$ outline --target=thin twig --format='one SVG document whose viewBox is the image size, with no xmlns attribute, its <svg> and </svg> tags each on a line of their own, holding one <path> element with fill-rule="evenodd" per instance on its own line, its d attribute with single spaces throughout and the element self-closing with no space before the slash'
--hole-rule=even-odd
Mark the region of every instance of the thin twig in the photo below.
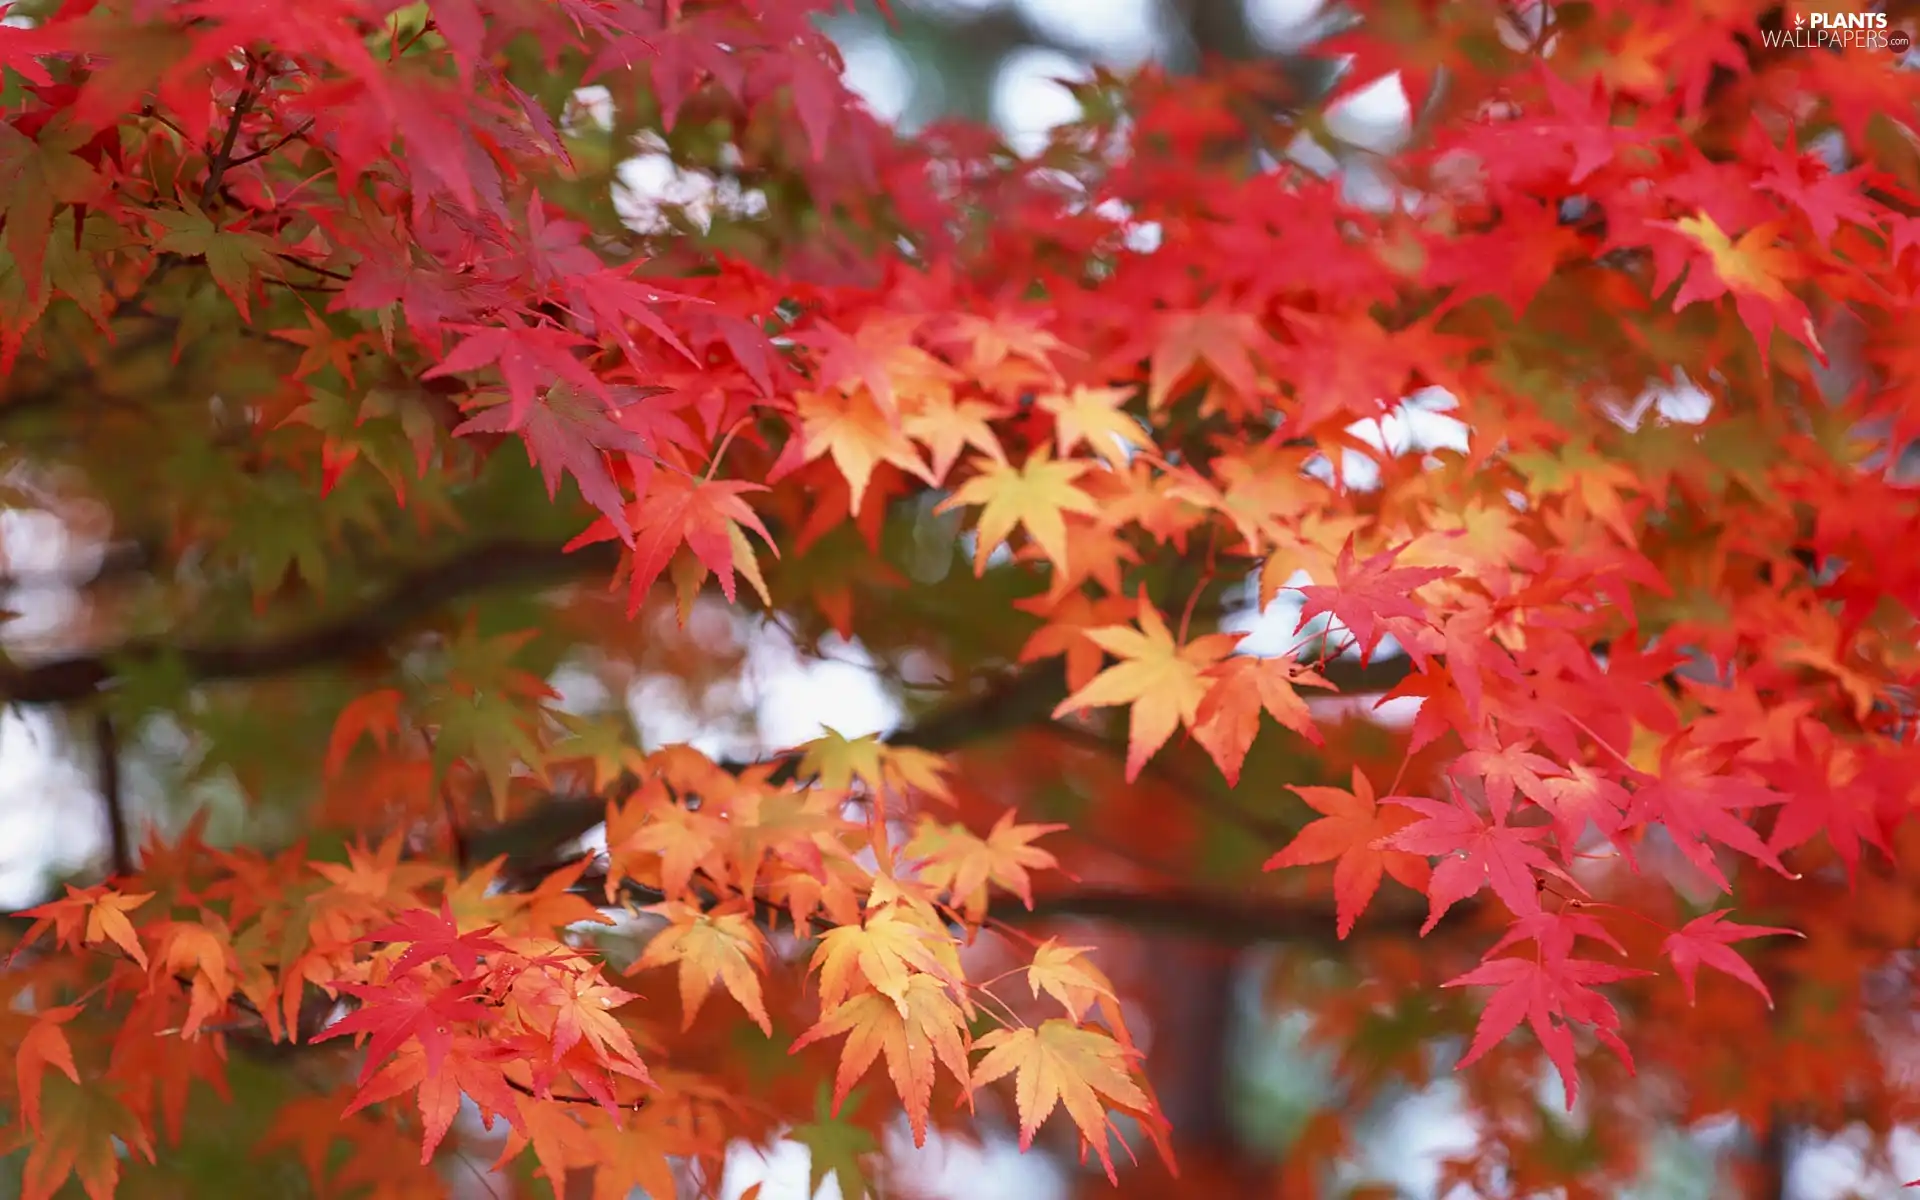
<svg viewBox="0 0 1920 1200">
<path fill-rule="evenodd" d="M 237 98 L 221 144 L 209 163 L 209 173 L 199 199 L 199 207 L 205 211 L 219 192 L 223 175 L 233 163 L 233 151 L 243 124 L 257 95 L 254 83 L 255 64 L 250 62 L 242 90 Z"/>
<path fill-rule="evenodd" d="M 113 872 L 116 877 L 130 876 L 134 871 L 133 854 L 122 792 L 117 735 L 111 715 L 103 707 L 96 712 L 94 723 L 99 788 L 109 824 Z"/>
<path fill-rule="evenodd" d="M 242 166 L 268 156 L 289 142 L 302 137 L 314 126 L 315 119 L 309 118 L 302 126 L 285 134 L 277 139 L 244 155 L 234 158 L 227 164 L 228 168 Z"/>
<path fill-rule="evenodd" d="M 468 873 L 470 865 L 470 848 L 464 825 L 459 816 L 451 790 L 451 779 L 443 775 L 439 784 L 440 797 L 459 874 L 464 877 Z M 419 731 L 427 750 L 430 762 L 436 754 L 435 742 L 431 733 L 422 727 Z"/>
</svg>

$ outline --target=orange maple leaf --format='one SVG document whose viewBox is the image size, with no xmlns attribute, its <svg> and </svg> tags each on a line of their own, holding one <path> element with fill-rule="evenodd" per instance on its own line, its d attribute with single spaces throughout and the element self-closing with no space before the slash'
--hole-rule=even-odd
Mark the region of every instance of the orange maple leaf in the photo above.
<svg viewBox="0 0 1920 1200">
<path fill-rule="evenodd" d="M 1379 847 L 1378 842 L 1413 822 L 1413 815 L 1396 809 L 1380 810 L 1368 777 L 1357 768 L 1353 770 L 1351 792 L 1331 787 L 1293 786 L 1288 788 L 1323 816 L 1307 825 L 1289 845 L 1268 859 L 1265 870 L 1319 863 L 1337 859 L 1334 880 L 1339 938 L 1345 938 L 1376 892 L 1383 872 L 1416 891 L 1425 892 L 1432 871 L 1428 860 L 1413 853 Z"/>
<path fill-rule="evenodd" d="M 1109 1133 L 1114 1128 L 1101 1098 L 1135 1114 L 1150 1115 L 1153 1105 L 1131 1076 L 1131 1059 L 1136 1057 L 1106 1032 L 1053 1017 L 1037 1028 L 998 1029 L 980 1038 L 974 1048 L 988 1052 L 974 1069 L 973 1089 L 1014 1072 L 1022 1151 L 1030 1148 L 1036 1130 L 1056 1108 L 1063 1105 L 1087 1145 L 1097 1154 L 1112 1182 L 1118 1182 L 1108 1149 Z"/>
<path fill-rule="evenodd" d="M 1257 734 L 1262 710 L 1278 722 L 1318 746 L 1323 742 L 1305 702 L 1294 689 L 1300 684 L 1332 689 L 1333 685 L 1316 672 L 1298 664 L 1290 655 L 1271 658 L 1235 656 L 1219 664 L 1210 672 L 1211 684 L 1196 713 L 1193 725 L 1194 738 L 1208 751 L 1231 786 L 1236 786 L 1245 757 Z"/>
<path fill-rule="evenodd" d="M 822 1007 L 830 1010 L 839 1006 L 860 979 L 905 1011 L 907 995 L 920 972 L 942 977 L 949 974 L 928 945 L 933 933 L 891 905 L 870 913 L 861 926 L 840 926 L 826 932 L 815 952 L 808 970 L 820 972 L 819 987 Z"/>
<path fill-rule="evenodd" d="M 799 392 L 794 399 L 801 420 L 807 462 L 827 454 L 839 469 L 849 488 L 851 509 L 858 511 L 877 463 L 886 462 L 931 485 L 936 482 L 936 474 L 928 468 L 917 448 L 909 441 L 897 418 L 890 419 L 870 393 L 862 389 L 851 394 Z"/>
<path fill-rule="evenodd" d="M 80 1080 L 69 1043 L 61 1026 L 83 1011 L 80 1005 L 69 1005 L 46 1010 L 38 1014 L 32 1026 L 16 1045 L 16 1076 L 23 1118 L 28 1129 L 39 1130 L 41 1123 L 40 1098 L 42 1076 L 49 1065 L 57 1068 L 77 1085 Z"/>
<path fill-rule="evenodd" d="M 989 882 L 1007 889 L 1020 897 L 1030 909 L 1034 906 L 1028 869 L 1046 869 L 1058 866 L 1055 856 L 1030 844 L 1036 837 L 1068 828 L 1061 824 L 1016 824 L 1012 809 L 1004 811 L 984 839 L 959 824 L 944 824 L 923 817 L 915 834 L 904 849 L 907 856 L 924 860 L 917 875 L 922 883 L 946 891 L 954 903 L 964 906 L 968 922 L 978 923 L 986 914 Z"/>
<path fill-rule="evenodd" d="M 1240 635 L 1209 633 L 1180 646 L 1142 591 L 1138 607 L 1138 629 L 1118 624 L 1088 631 L 1087 636 L 1104 650 L 1123 660 L 1110 667 L 1064 701 L 1053 711 L 1056 718 L 1090 707 L 1131 704 L 1126 780 L 1135 781 L 1145 764 L 1182 724 L 1191 729 L 1197 720 L 1199 707 L 1209 691 L 1208 668 L 1231 652 Z"/>
<path fill-rule="evenodd" d="M 881 1053 L 886 1057 L 888 1071 L 908 1115 L 916 1146 L 925 1144 L 936 1058 L 964 1087 L 969 1082 L 968 1039 L 964 1015 L 944 984 L 927 973 L 909 976 L 895 1001 L 875 992 L 864 993 L 832 1009 L 795 1041 L 789 1053 L 795 1053 L 818 1040 L 847 1033 L 835 1081 L 834 1106 L 836 1112 L 853 1086 Z"/>
<path fill-rule="evenodd" d="M 769 1037 L 773 1029 L 764 1005 L 758 972 L 763 968 L 765 951 L 764 937 L 747 912 L 706 912 L 693 905 L 669 903 L 646 909 L 669 918 L 670 924 L 653 936 L 632 972 L 678 963 L 684 1029 L 690 1028 L 716 980 L 720 982 Z"/>
</svg>

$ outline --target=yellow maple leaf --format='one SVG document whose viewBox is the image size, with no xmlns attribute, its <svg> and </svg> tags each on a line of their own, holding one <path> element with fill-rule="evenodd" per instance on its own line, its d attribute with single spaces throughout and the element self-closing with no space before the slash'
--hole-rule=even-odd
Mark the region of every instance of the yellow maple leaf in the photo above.
<svg viewBox="0 0 1920 1200">
<path fill-rule="evenodd" d="M 914 978 L 921 973 L 943 978 L 951 973 L 936 958 L 931 945 L 932 933 L 894 906 L 869 913 L 862 926 L 839 926 L 825 933 L 810 962 L 809 971 L 818 971 L 822 1008 L 832 1010 L 842 1003 L 860 979 L 903 1010 Z"/>
<path fill-rule="evenodd" d="M 886 1058 L 888 1071 L 908 1115 L 916 1146 L 924 1146 L 936 1059 L 965 1087 L 969 1078 L 967 1055 L 969 1047 L 964 1016 L 943 984 L 929 975 L 912 975 L 896 1003 L 869 991 L 833 1008 L 796 1040 L 789 1052 L 797 1052 L 817 1040 L 847 1034 L 835 1080 L 834 1104 L 835 1112 L 851 1088 L 883 1052 Z"/>
<path fill-rule="evenodd" d="M 976 924 L 986 916 L 989 883 L 1016 893 L 1031 910 L 1033 903 L 1028 869 L 1048 869 L 1059 865 L 1054 855 L 1029 844 L 1039 836 L 1068 827 L 1060 824 L 1016 824 L 1013 810 L 1005 810 L 984 839 L 962 825 L 937 822 L 923 816 L 915 834 L 904 849 L 909 857 L 924 860 L 918 874 L 922 883 L 946 891 L 953 903 L 964 906 L 967 920 Z"/>
<path fill-rule="evenodd" d="M 1139 421 L 1121 410 L 1133 393 L 1128 389 L 1075 386 L 1069 391 L 1044 394 L 1038 398 L 1037 405 L 1054 416 L 1057 453 L 1064 459 L 1083 441 L 1092 452 L 1115 467 L 1124 466 L 1129 454 L 1127 447 L 1144 450 L 1153 444 Z"/>
<path fill-rule="evenodd" d="M 141 946 L 136 932 L 125 914 L 139 907 L 152 898 L 153 893 L 130 895 L 110 890 L 97 897 L 89 908 L 84 942 L 90 946 L 104 940 L 111 941 L 144 968 L 148 966 L 148 960 Z"/>
<path fill-rule="evenodd" d="M 1073 482 L 1090 467 L 1086 462 L 1053 460 L 1047 446 L 1036 449 L 1021 467 L 991 461 L 936 508 L 936 514 L 967 505 L 984 505 L 977 521 L 976 576 L 983 575 L 988 558 L 1010 536 L 1016 525 L 1022 526 L 1050 561 L 1061 566 L 1067 562 L 1067 533 L 1063 514 L 1070 511 L 1092 516 L 1098 513 L 1096 503 Z"/>
<path fill-rule="evenodd" d="M 1178 727 L 1195 725 L 1199 707 L 1212 685 L 1206 669 L 1230 653 L 1238 639 L 1235 635 L 1209 633 L 1180 646 L 1142 591 L 1139 603 L 1138 628 L 1116 625 L 1088 631 L 1086 636 L 1122 661 L 1104 670 L 1084 687 L 1063 701 L 1053 712 L 1056 718 L 1090 707 L 1131 705 L 1126 777 L 1130 783 Z"/>
<path fill-rule="evenodd" d="M 975 1048 L 988 1051 L 973 1071 L 973 1089 L 1015 1072 L 1015 1097 L 1020 1120 L 1021 1150 L 1030 1149 L 1035 1131 L 1057 1107 L 1063 1106 L 1090 1148 L 1097 1154 L 1111 1179 L 1116 1178 L 1108 1150 L 1110 1122 L 1102 1097 L 1125 1110 L 1144 1115 L 1152 1111 L 1149 1100 L 1130 1075 L 1130 1053 L 1106 1032 L 1057 1018 L 1044 1021 L 1039 1028 L 998 1029 L 980 1038 Z"/>
<path fill-rule="evenodd" d="M 876 464 L 886 462 L 932 485 L 937 482 L 898 422 L 890 419 L 870 393 L 862 389 L 851 394 L 800 392 L 794 397 L 802 425 L 807 461 L 829 455 L 849 486 L 851 510 L 858 512 Z"/>
<path fill-rule="evenodd" d="M 850 740 L 829 726 L 821 737 L 803 744 L 799 775 L 816 775 L 824 788 L 846 791 L 856 779 L 877 794 L 889 789 L 902 793 L 917 791 L 951 802 L 952 795 L 942 775 L 948 765 L 939 754 L 913 747 L 888 745 L 875 733 Z"/>
<path fill-rule="evenodd" d="M 738 912 L 706 912 L 693 905 L 669 903 L 647 909 L 668 917 L 670 924 L 653 936 L 632 971 L 679 963 L 678 981 L 683 1011 L 683 1029 L 690 1027 L 717 980 L 770 1037 L 771 1023 L 763 1002 L 759 971 L 764 966 L 765 940 L 749 914 Z"/>
<path fill-rule="evenodd" d="M 1062 945 L 1055 938 L 1049 938 L 1035 950 L 1027 973 L 1033 996 L 1037 999 L 1043 992 L 1055 1000 L 1076 1021 L 1082 1019 L 1090 1008 L 1101 1001 L 1118 1004 L 1112 985 L 1104 973 L 1084 959 L 1088 948 Z"/>
<path fill-rule="evenodd" d="M 993 406 L 974 399 L 955 401 L 950 395 L 924 400 L 903 416 L 902 429 L 906 435 L 923 444 L 931 459 L 930 478 L 936 486 L 945 479 L 963 450 L 970 445 L 995 461 L 1004 461 L 1005 457 L 999 441 L 989 422 L 1000 414 Z"/>
</svg>

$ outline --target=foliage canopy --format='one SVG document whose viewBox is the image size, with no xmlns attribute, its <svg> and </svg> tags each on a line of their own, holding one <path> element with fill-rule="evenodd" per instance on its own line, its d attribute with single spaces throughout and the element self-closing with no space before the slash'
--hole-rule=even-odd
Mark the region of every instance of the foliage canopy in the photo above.
<svg viewBox="0 0 1920 1200">
<path fill-rule="evenodd" d="M 1263 63 L 1075 84 L 1084 115 L 1029 158 L 958 122 L 901 136 L 848 97 L 815 0 L 102 0 L 31 9 L 0 31 L 0 443 L 7 500 L 111 539 L 74 622 L 0 667 L 0 699 L 64 711 L 74 742 L 97 750 L 114 862 L 15 918 L 0 1030 L 15 1066 L 0 1087 L 32 1200 L 75 1180 L 91 1196 L 184 1194 L 226 1127 L 316 1195 L 443 1195 L 455 1155 L 497 1157 L 496 1193 L 668 1197 L 717 1186 L 726 1145 L 792 1130 L 849 1197 L 884 1183 L 875 1137 L 902 1111 L 914 1137 L 1002 1122 L 1078 1145 L 1127 1186 L 1166 1189 L 1183 1137 L 1154 1060 L 1183 1052 L 1170 1015 L 1137 1038 L 1127 1018 L 1170 986 L 1157 930 L 1290 945 L 1268 988 L 1333 1048 L 1348 1105 L 1427 1078 L 1452 1044 L 1482 1138 L 1448 1175 L 1493 1193 L 1619 1194 L 1654 1128 L 1724 1114 L 1760 1131 L 1911 1118 L 1914 902 L 1919 497 L 1902 465 L 1920 413 L 1920 93 L 1881 37 L 1813 46 L 1760 4 L 1382 2 L 1311 54 L 1354 58 L 1329 90 Z M 901 695 L 903 728 L 738 756 L 650 740 L 651 717 L 678 708 L 719 729 L 750 705 L 747 648 L 767 627 L 818 653 L 858 651 Z M 1413 104 L 1404 145 L 1327 172 L 1334 106 L 1394 70 Z M 621 218 L 614 173 L 638 141 L 708 182 L 708 210 Z M 1351 1131 L 1315 1121 L 1276 1170 L 1302 1191 L 1324 1184 Z M 1295 638 L 1251 653 L 1237 610 L 1295 604 Z M 123 759 L 151 775 L 144 813 L 120 778 Z M 1185 1178 L 1218 1187 L 1202 1145 Z"/>
</svg>

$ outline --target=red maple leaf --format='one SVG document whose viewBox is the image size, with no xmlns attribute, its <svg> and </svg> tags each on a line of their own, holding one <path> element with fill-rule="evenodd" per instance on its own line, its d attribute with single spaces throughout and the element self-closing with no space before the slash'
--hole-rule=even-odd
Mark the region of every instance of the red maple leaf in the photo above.
<svg viewBox="0 0 1920 1200">
<path fill-rule="evenodd" d="M 1669 957 L 1682 982 L 1690 1005 L 1696 1002 L 1695 987 L 1696 972 L 1701 965 L 1711 966 L 1750 986 L 1762 995 L 1769 1009 L 1774 1007 L 1770 992 L 1752 967 L 1731 948 L 1731 942 L 1764 936 L 1805 936 L 1798 931 L 1786 928 L 1748 925 L 1723 921 L 1731 910 L 1719 910 L 1696 918 L 1665 939 L 1661 952 Z"/>
<path fill-rule="evenodd" d="M 312 1038 L 315 1043 L 350 1034 L 370 1034 L 368 1053 L 358 1082 L 364 1086 L 379 1069 L 381 1064 L 411 1038 L 418 1041 L 426 1057 L 429 1074 L 436 1074 L 453 1042 L 453 1023 L 463 1021 L 480 1021 L 490 1017 L 490 1010 L 475 999 L 476 993 L 463 984 L 445 987 L 430 993 L 418 976 L 402 976 L 385 985 L 340 984 L 341 989 L 360 999 L 363 1006 Z"/>
<path fill-rule="evenodd" d="M 1290 844 L 1267 860 L 1263 870 L 1312 864 L 1337 859 L 1334 876 L 1338 936 L 1343 940 L 1370 903 L 1384 872 L 1411 889 L 1425 892 L 1432 876 L 1428 862 L 1417 854 L 1382 847 L 1383 841 L 1409 823 L 1404 814 L 1379 809 L 1370 781 L 1360 769 L 1353 769 L 1351 792 L 1329 787 L 1291 786 L 1291 790 L 1323 817 L 1305 826 Z"/>
<path fill-rule="evenodd" d="M 464 934 L 459 932 L 448 901 L 443 898 L 441 912 L 437 915 L 425 909 L 413 909 L 403 913 L 396 922 L 367 935 L 364 940 L 380 943 L 409 943 L 408 948 L 390 967 L 395 977 L 418 965 L 443 957 L 449 960 L 464 978 L 474 975 L 481 954 L 502 951 L 506 946 L 488 935 L 497 927 L 492 925 Z"/>
<path fill-rule="evenodd" d="M 1575 887 L 1579 886 L 1553 863 L 1535 843 L 1549 832 L 1543 827 L 1514 827 L 1500 819 L 1490 822 L 1467 804 L 1455 788 L 1453 804 L 1417 797 L 1386 797 L 1383 802 L 1412 809 L 1424 818 L 1382 840 L 1381 845 L 1418 854 L 1444 857 L 1434 869 L 1429 888 L 1430 914 L 1421 931 L 1424 937 L 1453 904 L 1473 896 L 1490 884 L 1497 897 L 1517 916 L 1527 916 L 1540 910 L 1536 871 L 1552 875 Z"/>
<path fill-rule="evenodd" d="M 734 529 L 740 527 L 753 531 L 771 548 L 774 541 L 753 509 L 741 498 L 748 493 L 768 490 L 765 485 L 733 480 L 714 480 L 663 470 L 653 473 L 646 496 L 629 504 L 625 514 L 637 532 L 631 544 L 629 615 L 637 613 L 647 593 L 683 543 L 719 580 L 724 595 L 730 603 L 736 596 Z M 568 551 L 617 536 L 617 528 L 604 517 L 566 545 Z"/>
<path fill-rule="evenodd" d="M 1490 961 L 1445 983 L 1444 987 L 1489 986 L 1500 988 L 1483 1011 L 1467 1054 L 1455 1065 L 1463 1070 L 1491 1050 L 1525 1019 L 1561 1075 L 1568 1111 L 1573 1109 L 1578 1091 L 1571 1023 L 1591 1025 L 1596 1037 L 1612 1049 L 1631 1072 L 1633 1065 L 1631 1054 L 1616 1033 L 1621 1021 L 1612 1004 L 1592 987 L 1646 975 L 1645 971 L 1572 958 L 1564 948 L 1544 948 L 1539 956 L 1513 956 Z"/>
<path fill-rule="evenodd" d="M 1789 878 L 1796 878 L 1736 810 L 1780 804 L 1787 798 L 1750 779 L 1716 773 L 1729 755 L 1697 751 L 1676 739 L 1662 751 L 1661 775 L 1646 782 L 1635 792 L 1627 817 L 1628 824 L 1656 823 L 1663 827 L 1682 854 L 1726 892 L 1732 887 L 1714 859 L 1711 843 L 1717 842 L 1750 857 Z"/>
<path fill-rule="evenodd" d="M 640 391 L 632 388 L 598 389 L 598 396 L 563 384 L 549 388 L 542 401 L 523 411 L 513 404 L 496 404 L 453 429 L 456 436 L 479 432 L 519 432 L 531 463 L 539 467 L 550 498 L 556 496 L 562 472 L 572 472 L 584 499 L 607 518 L 623 541 L 631 546 L 634 532 L 625 512 L 626 501 L 609 470 L 608 453 L 616 451 L 643 456 L 653 449 L 644 435 L 617 422 L 620 398 L 639 399 Z"/>
<path fill-rule="evenodd" d="M 595 396 L 606 397 L 606 387 L 572 351 L 588 343 L 579 336 L 555 328 L 530 326 L 512 314 L 502 315 L 503 327 L 455 325 L 447 327 L 467 333 L 467 338 L 420 378 L 432 379 L 495 365 L 506 383 L 511 400 L 509 428 L 519 428 L 530 415 L 539 389 L 559 379 Z"/>
<path fill-rule="evenodd" d="M 1452 567 L 1429 567 L 1391 568 L 1398 550 L 1389 550 L 1372 556 L 1355 567 L 1353 540 L 1349 537 L 1335 563 L 1334 585 L 1309 585 L 1298 588 L 1305 600 L 1296 633 L 1317 616 L 1330 613 L 1353 635 L 1364 665 L 1382 636 L 1398 624 L 1418 628 L 1427 624 L 1426 609 L 1410 598 L 1412 592 L 1428 582 L 1458 574 Z"/>
</svg>

